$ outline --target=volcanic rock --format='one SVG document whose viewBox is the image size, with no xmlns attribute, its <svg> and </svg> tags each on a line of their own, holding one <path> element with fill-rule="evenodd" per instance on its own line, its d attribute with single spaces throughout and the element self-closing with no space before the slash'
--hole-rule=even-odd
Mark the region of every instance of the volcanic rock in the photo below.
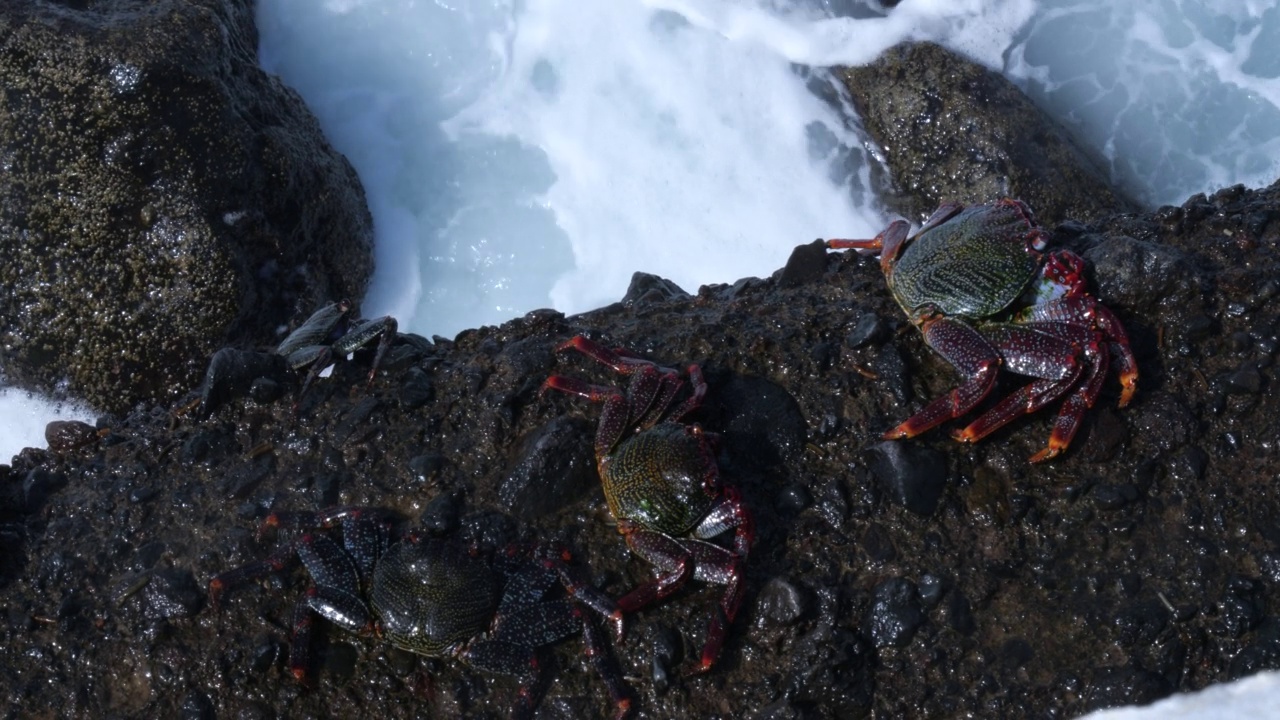
<svg viewBox="0 0 1280 720">
<path fill-rule="evenodd" d="M 906 217 L 922 219 L 944 200 L 972 204 L 1003 196 L 1016 197 L 1028 203 L 1048 228 L 1069 218 L 1084 221 L 1136 207 L 1112 188 L 1093 158 L 1079 148 L 1064 129 L 1038 108 L 1004 76 L 934 43 L 906 43 L 890 49 L 874 62 L 860 67 L 837 68 L 863 126 L 882 151 L 890 174 L 887 204 Z"/>
<path fill-rule="evenodd" d="M 252 3 L 247 0 L 132 0 L 67 3 L 9 0 L 0 19 L 0 150 L 5 159 L 0 190 L 0 368 L 9 384 L 66 392 L 104 411 L 125 411 L 141 400 L 169 402 L 197 380 L 213 350 L 230 343 L 271 345 L 275 329 L 329 299 L 362 297 L 372 270 L 372 223 L 355 170 L 330 146 L 298 95 L 258 67 Z"/>
</svg>

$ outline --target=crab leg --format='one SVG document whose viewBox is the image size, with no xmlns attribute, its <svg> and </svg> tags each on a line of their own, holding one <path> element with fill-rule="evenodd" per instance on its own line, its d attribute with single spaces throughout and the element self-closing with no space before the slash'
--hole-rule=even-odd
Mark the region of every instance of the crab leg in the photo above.
<svg viewBox="0 0 1280 720">
<path fill-rule="evenodd" d="M 730 551 L 708 542 L 689 541 L 686 546 L 695 557 L 695 577 L 701 581 L 725 585 L 726 589 L 718 608 L 714 608 L 699 663 L 693 672 L 701 674 L 710 670 L 720 654 L 728 628 L 733 622 L 740 607 L 743 594 L 745 560 L 754 538 L 754 522 L 735 489 L 726 487 L 722 498 L 701 522 L 694 532 L 696 538 L 712 538 L 730 528 L 735 530 L 734 549 Z"/>
<path fill-rule="evenodd" d="M 1096 373 L 1098 357 L 1097 343 L 1092 341 L 1095 333 L 1084 328 L 1066 326 L 1065 332 L 1050 326 L 1042 330 L 1032 327 L 1002 325 L 984 328 L 984 334 L 1003 354 L 1008 370 L 1038 379 L 1021 388 L 981 415 L 962 430 L 953 433 L 953 438 L 962 442 L 976 442 L 1023 414 L 1030 414 L 1067 393 L 1079 380 L 1087 365 Z"/>
<path fill-rule="evenodd" d="M 368 383 L 372 384 L 383 359 L 398 334 L 398 323 L 392 316 L 385 316 L 380 318 L 363 321 L 357 326 L 349 331 L 334 343 L 334 348 L 337 353 L 345 356 L 361 348 L 375 337 L 381 335 L 368 376 Z"/>
<path fill-rule="evenodd" d="M 636 587 L 617 601 L 617 606 L 625 615 L 667 597 L 683 586 L 694 573 L 694 559 L 689 549 L 676 539 L 664 533 L 620 522 L 619 529 L 624 535 L 629 548 L 652 565 L 658 573 L 657 577 Z"/>
<path fill-rule="evenodd" d="M 1124 407 L 1130 402 L 1135 391 L 1138 378 L 1137 366 L 1124 328 L 1112 312 L 1090 295 L 1075 295 L 1031 307 L 1018 318 L 1020 322 L 1045 325 L 1066 325 L 1098 329 L 1112 346 L 1114 359 L 1122 389 L 1119 406 Z"/>
<path fill-rule="evenodd" d="M 1000 354 L 978 331 L 961 321 L 944 318 L 930 318 L 920 324 L 926 343 L 963 374 L 965 381 L 946 395 L 939 397 L 895 428 L 883 434 L 883 439 L 896 439 L 915 436 L 949 420 L 965 414 L 989 394 L 995 385 L 1001 362 Z"/>
<path fill-rule="evenodd" d="M 910 229 L 910 224 L 904 220 L 896 220 L 873 239 L 830 239 L 825 242 L 828 249 L 849 249 L 877 251 L 879 255 L 882 269 L 886 276 L 891 275 L 894 261 L 901 250 L 905 245 Z"/>
<path fill-rule="evenodd" d="M 619 719 L 629 712 L 631 697 L 620 668 L 600 633 L 583 611 L 588 607 L 615 623 L 616 632 L 621 633 L 621 612 L 604 594 L 579 579 L 576 569 L 567 564 L 568 551 L 543 545 L 542 560 L 526 566 L 511 577 L 495 617 L 490 638 L 473 642 L 460 656 L 474 667 L 521 678 L 520 703 L 514 715 L 518 717 L 531 717 L 545 690 L 537 648 L 554 643 L 580 631 L 583 635 L 584 653 L 608 689 Z M 559 580 L 571 598 L 539 603 L 542 597 Z"/>
<path fill-rule="evenodd" d="M 577 335 L 556 348 L 557 352 L 573 349 L 623 375 L 638 375 L 631 384 L 626 394 L 629 408 L 636 416 L 628 418 L 628 423 L 634 423 L 637 429 L 652 427 L 665 416 L 675 421 L 699 407 L 706 392 L 706 385 L 698 365 L 692 365 L 687 369 L 693 386 L 693 395 L 669 414 L 665 411 L 684 384 L 677 370 L 661 366 L 651 361 L 606 348 L 584 336 Z M 599 398 L 583 395 L 594 401 Z M 543 387 L 550 386 L 549 380 Z"/>
<path fill-rule="evenodd" d="M 608 455 L 630 428 L 631 422 L 629 404 L 625 395 L 619 389 L 609 386 L 593 385 L 579 379 L 553 375 L 544 380 L 542 391 L 551 389 L 579 396 L 594 402 L 604 403 L 594 444 L 597 459 Z"/>
</svg>

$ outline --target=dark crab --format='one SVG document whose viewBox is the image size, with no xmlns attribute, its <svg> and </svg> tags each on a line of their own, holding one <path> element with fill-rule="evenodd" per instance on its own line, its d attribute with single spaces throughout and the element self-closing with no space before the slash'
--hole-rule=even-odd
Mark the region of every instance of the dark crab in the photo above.
<svg viewBox="0 0 1280 720">
<path fill-rule="evenodd" d="M 963 383 L 883 435 L 887 439 L 910 437 L 965 414 L 991 393 L 1001 367 L 1034 379 L 952 435 L 959 441 L 975 442 L 1019 416 L 1035 411 L 1056 400 L 1064 399 L 1046 447 L 1029 460 L 1040 463 L 1067 449 L 1085 413 L 1097 400 L 1110 365 L 1116 365 L 1122 388 L 1119 405 L 1126 406 L 1135 392 L 1138 373 L 1125 330 L 1113 313 L 1087 293 L 1083 259 L 1067 250 L 1045 251 L 1048 234 L 1036 225 L 1025 203 L 1008 198 L 975 206 L 944 204 L 936 210 L 917 233 L 909 236 L 909 223 L 898 219 L 872 240 L 828 240 L 827 247 L 879 251 L 881 266 L 893 296 L 925 338 L 925 342 L 963 374 Z"/>
<path fill-rule="evenodd" d="M 202 418 L 207 417 L 231 394 L 242 391 L 247 384 L 261 377 L 281 379 L 290 371 L 307 371 L 297 398 L 302 397 L 322 371 L 336 359 L 344 357 L 380 338 L 368 376 L 371 384 L 389 347 L 397 335 L 398 326 L 395 319 L 389 316 L 368 320 L 352 320 L 350 303 L 346 300 L 326 305 L 315 312 L 300 326 L 292 332 L 271 352 L 244 351 L 233 348 L 223 348 L 213 355 L 202 385 L 197 415 Z"/>
<path fill-rule="evenodd" d="M 209 582 L 211 604 L 217 609 L 225 591 L 302 562 L 313 582 L 294 608 L 290 671 L 299 681 L 307 683 L 312 662 L 309 646 L 316 616 L 356 634 L 374 633 L 402 649 L 425 656 L 454 658 L 483 671 L 515 676 L 522 682 L 514 717 L 531 717 L 543 688 L 537 649 L 581 632 L 589 660 L 605 683 L 619 718 L 628 714 L 630 693 L 600 631 L 584 611 L 586 607 L 614 623 L 615 632 L 621 634 L 621 613 L 606 596 L 580 580 L 564 549 L 547 545 L 522 554 L 512 550 L 492 560 L 442 539 L 411 532 L 398 542 L 391 542 L 391 514 L 378 508 L 340 507 L 320 513 L 272 514 L 263 530 L 287 524 L 304 530 L 299 536 L 271 557 L 222 573 Z M 545 595 L 558 583 L 568 592 L 564 599 L 548 599 Z M 324 530 L 341 525 L 342 544 Z"/>
<path fill-rule="evenodd" d="M 669 596 L 692 578 L 725 586 L 725 592 L 713 612 L 696 673 L 712 668 L 723 645 L 727 628 L 734 620 L 742 599 L 744 565 L 754 534 L 752 519 L 735 488 L 722 483 L 712 447 L 714 436 L 680 420 L 699 406 L 707 389 L 698 365 L 687 368 L 693 394 L 676 406 L 675 400 L 684 383 L 678 371 L 602 346 L 580 335 L 561 345 L 558 351 L 572 348 L 632 379 L 626 392 L 553 374 L 543 386 L 604 403 L 594 444 L 597 465 L 608 507 L 630 549 L 655 567 L 656 577 L 625 594 L 616 604 L 626 614 Z M 731 529 L 734 533 L 731 550 L 709 541 Z"/>
</svg>

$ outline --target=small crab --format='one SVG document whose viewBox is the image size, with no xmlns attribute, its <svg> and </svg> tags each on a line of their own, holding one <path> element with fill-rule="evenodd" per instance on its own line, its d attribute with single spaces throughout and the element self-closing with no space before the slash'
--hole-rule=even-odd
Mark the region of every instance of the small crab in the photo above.
<svg viewBox="0 0 1280 720">
<path fill-rule="evenodd" d="M 963 383 L 883 435 L 887 439 L 911 437 L 968 412 L 993 391 L 1001 367 L 1034 379 L 952 435 L 962 442 L 975 442 L 1023 414 L 1031 413 L 1058 399 L 1065 398 L 1046 447 L 1029 459 L 1035 463 L 1055 457 L 1068 447 L 1086 411 L 1094 405 L 1111 364 L 1116 366 L 1122 388 L 1119 406 L 1127 405 L 1136 389 L 1138 371 L 1125 330 L 1113 313 L 1087 293 L 1083 259 L 1067 250 L 1044 252 L 1048 238 L 1024 203 L 1008 198 L 977 206 L 941 205 L 916 234 L 908 236 L 909 223 L 898 219 L 872 240 L 827 240 L 827 248 L 879 251 L 881 267 L 893 296 L 931 347 L 963 374 Z"/>
<path fill-rule="evenodd" d="M 542 386 L 604 403 L 594 444 L 598 469 L 608 507 L 630 549 L 655 567 L 656 578 L 637 587 L 616 602 L 626 614 L 669 596 L 692 578 L 727 587 L 712 616 L 699 663 L 693 672 L 705 672 L 714 665 L 742 600 L 745 561 L 754 535 L 753 522 L 736 489 L 721 482 L 712 444 L 715 436 L 679 420 L 699 406 L 707 389 L 698 365 L 688 366 L 692 395 L 673 409 L 674 400 L 684 383 L 677 371 L 602 346 L 580 335 L 561 345 L 556 351 L 572 348 L 632 379 L 626 392 L 553 374 Z M 732 549 L 727 549 L 709 540 L 733 529 Z"/>
<path fill-rule="evenodd" d="M 271 557 L 217 575 L 208 583 L 212 607 L 218 608 L 225 591 L 282 570 L 301 560 L 313 582 L 294 610 L 290 671 L 301 682 L 306 683 L 312 662 L 310 648 L 314 619 L 318 616 L 353 633 L 374 633 L 402 649 L 429 657 L 454 658 L 476 669 L 518 677 L 522 684 L 514 717 L 532 717 L 542 688 L 537 649 L 581 632 L 587 657 L 605 683 L 619 718 L 628 714 L 631 694 L 598 628 L 584 613 L 586 607 L 610 620 L 620 636 L 623 616 L 609 598 L 580 580 L 565 549 L 544 545 L 523 556 L 511 549 L 491 564 L 481 554 L 415 531 L 392 543 L 390 512 L 378 508 L 338 507 L 319 513 L 271 514 L 262 530 L 288 525 L 303 529 L 302 534 Z M 569 596 L 558 600 L 543 597 L 558 582 Z M 324 530 L 341 525 L 342 544 Z"/>
<path fill-rule="evenodd" d="M 350 303 L 345 300 L 321 307 L 269 353 L 223 348 L 213 355 L 202 385 L 197 415 L 202 418 L 208 417 L 227 396 L 241 390 L 259 377 L 281 378 L 290 370 L 301 372 L 305 368 L 309 368 L 298 394 L 299 400 L 324 369 L 331 365 L 335 357 L 345 357 L 380 337 L 368 377 L 371 384 L 383 358 L 397 335 L 398 324 L 394 318 L 387 316 L 371 320 L 353 321 L 350 315 Z"/>
</svg>

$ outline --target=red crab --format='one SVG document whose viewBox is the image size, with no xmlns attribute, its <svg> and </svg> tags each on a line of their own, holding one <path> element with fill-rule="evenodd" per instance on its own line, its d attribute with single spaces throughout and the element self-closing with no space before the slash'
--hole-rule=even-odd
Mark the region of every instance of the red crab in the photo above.
<svg viewBox="0 0 1280 720">
<path fill-rule="evenodd" d="M 1040 463 L 1067 449 L 1084 415 L 1098 397 L 1109 367 L 1116 365 L 1122 387 L 1119 406 L 1127 405 L 1135 392 L 1138 374 L 1126 331 L 1112 312 L 1087 293 L 1083 259 L 1067 250 L 1044 252 L 1048 235 L 1036 225 L 1026 204 L 1009 198 L 969 207 L 954 203 L 941 205 L 913 236 L 906 221 L 896 220 L 872 240 L 827 240 L 828 249 L 877 250 L 892 295 L 924 337 L 926 343 L 963 374 L 963 383 L 883 435 L 887 439 L 911 437 L 967 413 L 992 392 L 1001 367 L 1034 379 L 952 435 L 959 441 L 975 442 L 1014 419 L 1063 398 L 1047 447 L 1029 459 Z"/>
<path fill-rule="evenodd" d="M 573 394 L 604 404 L 595 441 L 595 454 L 607 504 L 631 550 L 654 566 L 658 577 L 637 587 L 617 601 L 618 608 L 626 614 L 669 596 L 692 578 L 725 586 L 725 592 L 712 616 L 696 673 L 707 672 L 715 662 L 742 600 L 744 565 L 754 534 L 753 522 L 736 489 L 722 483 L 714 456 L 712 434 L 679 420 L 699 406 L 707 389 L 698 365 L 688 367 L 693 394 L 677 406 L 674 401 L 684 383 L 679 372 L 619 351 L 610 350 L 580 335 L 561 345 L 557 350 L 574 349 L 632 379 L 625 394 L 616 387 L 592 385 L 577 379 L 554 375 L 545 380 L 544 387 Z M 734 532 L 731 550 L 709 541 L 730 530 Z"/>
</svg>

